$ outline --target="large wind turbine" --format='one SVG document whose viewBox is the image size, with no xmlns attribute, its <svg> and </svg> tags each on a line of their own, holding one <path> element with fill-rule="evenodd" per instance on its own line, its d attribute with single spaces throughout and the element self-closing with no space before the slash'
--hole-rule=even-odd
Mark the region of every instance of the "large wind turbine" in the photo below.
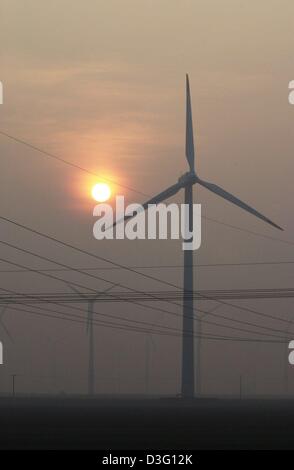
<svg viewBox="0 0 294 470">
<path fill-rule="evenodd" d="M 162 202 L 178 193 L 181 189 L 185 189 L 185 204 L 189 204 L 189 228 L 192 233 L 193 225 L 193 185 L 198 184 L 226 200 L 234 204 L 276 228 L 283 231 L 283 229 L 259 212 L 219 186 L 201 179 L 196 172 L 195 167 L 195 159 L 192 115 L 190 89 L 188 75 L 186 75 L 186 144 L 185 153 L 189 167 L 189 171 L 180 177 L 177 183 L 174 184 L 149 200 L 142 204 L 145 211 L 149 205 L 153 205 Z M 182 332 L 182 378 L 181 389 L 182 397 L 186 398 L 190 398 L 198 394 L 198 383 L 195 388 L 194 370 L 194 335 L 193 302 L 193 297 L 188 295 L 193 289 L 193 251 L 185 250 L 184 255 L 183 323 Z M 126 216 L 121 221 L 130 219 L 133 216 Z"/>
</svg>

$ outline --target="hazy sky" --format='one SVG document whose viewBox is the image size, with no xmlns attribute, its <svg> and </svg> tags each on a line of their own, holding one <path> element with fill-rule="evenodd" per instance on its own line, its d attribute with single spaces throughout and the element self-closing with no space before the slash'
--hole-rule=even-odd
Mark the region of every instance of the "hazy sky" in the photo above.
<svg viewBox="0 0 294 470">
<path fill-rule="evenodd" d="M 294 107 L 288 104 L 288 82 L 294 78 L 293 55 L 293 24 L 294 6 L 292 0 L 221 0 L 95 0 L 53 0 L 49 2 L 0 0 L 1 79 L 4 84 L 4 103 L 0 108 L 1 130 L 117 182 L 151 195 L 174 183 L 187 169 L 184 153 L 185 97 L 185 73 L 189 72 L 192 93 L 196 147 L 196 169 L 203 178 L 217 183 L 249 203 L 285 228 L 282 234 L 201 189 L 195 190 L 195 201 L 201 202 L 204 215 L 221 221 L 285 240 L 294 240 L 293 203 L 293 175 Z M 59 238 L 127 265 L 172 265 L 183 263 L 179 241 L 97 242 L 92 237 L 93 203 L 88 192 L 95 178 L 0 136 L 1 160 L 0 187 L 1 213 Z M 15 339 L 12 345 L 0 329 L 7 353 L 7 366 L 1 368 L 0 391 L 8 390 L 8 375 L 15 371 L 22 375 L 19 386 L 24 391 L 80 391 L 85 389 L 87 342 L 84 327 L 24 314 L 11 309 L 4 318 Z M 209 392 L 236 392 L 240 373 L 260 391 L 281 391 L 285 354 L 283 346 L 205 342 L 202 355 L 204 391 Z M 97 328 L 97 391 L 142 391 L 144 387 L 145 336 Z M 199 263 L 217 263 L 294 260 L 293 245 L 258 237 L 203 220 L 203 243 L 196 257 Z M 198 268 L 194 288 L 211 289 L 292 287 L 293 267 L 281 266 Z M 179 387 L 180 339 L 155 337 L 153 391 L 174 393 Z M 1 222 L 1 238 L 73 266 L 93 267 L 106 265 L 43 241 Z M 24 292 L 68 292 L 64 284 L 32 274 L 2 273 L 0 286 Z M 180 327 L 180 321 L 131 305 L 99 305 L 99 309 L 110 313 Z M 162 290 L 165 286 L 124 272 L 98 272 L 107 278 L 143 290 Z M 278 316 L 291 318 L 293 302 L 289 301 L 250 301 L 241 304 Z M 284 324 L 268 321 L 242 311 L 222 307 L 216 311 L 228 316 L 282 329 Z M 0 256 L 30 266 L 46 268 L 54 266 L 1 246 Z M 155 276 L 182 285 L 181 268 L 147 270 Z M 85 276 L 64 274 L 65 278 L 99 289 L 107 286 Z M 136 202 L 143 202 L 143 196 L 114 185 L 113 190 Z M 235 335 L 231 330 L 206 328 L 219 334 Z M 55 376 L 43 381 L 33 377 L 41 375 Z M 3 262 L 0 269 L 14 269 Z M 182 193 L 172 200 L 182 202 Z"/>
</svg>

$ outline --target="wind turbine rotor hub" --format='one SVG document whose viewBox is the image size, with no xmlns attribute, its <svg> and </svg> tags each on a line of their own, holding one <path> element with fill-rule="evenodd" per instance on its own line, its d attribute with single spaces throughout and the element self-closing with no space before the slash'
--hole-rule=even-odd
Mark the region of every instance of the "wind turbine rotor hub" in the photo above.
<svg viewBox="0 0 294 470">
<path fill-rule="evenodd" d="M 195 172 L 188 172 L 178 178 L 178 182 L 184 187 L 190 184 L 195 184 L 198 180 L 198 178 Z"/>
</svg>

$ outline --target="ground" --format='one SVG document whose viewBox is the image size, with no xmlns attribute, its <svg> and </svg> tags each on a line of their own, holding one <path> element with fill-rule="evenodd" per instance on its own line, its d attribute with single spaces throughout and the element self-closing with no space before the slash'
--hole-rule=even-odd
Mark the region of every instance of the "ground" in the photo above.
<svg viewBox="0 0 294 470">
<path fill-rule="evenodd" d="M 1 397 L 0 402 L 0 449 L 141 449 L 145 450 L 152 449 L 190 450 L 209 449 L 294 449 L 294 400 L 216 399 L 200 399 L 189 401 L 178 399 L 158 398 L 145 400 L 141 398 L 121 398 L 43 397 Z"/>
</svg>

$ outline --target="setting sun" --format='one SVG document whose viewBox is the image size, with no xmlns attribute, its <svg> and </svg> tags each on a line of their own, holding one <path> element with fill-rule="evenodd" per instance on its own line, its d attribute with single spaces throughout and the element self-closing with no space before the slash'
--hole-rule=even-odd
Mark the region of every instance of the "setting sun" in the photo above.
<svg viewBox="0 0 294 470">
<path fill-rule="evenodd" d="M 109 185 L 105 183 L 96 183 L 92 188 L 92 195 L 93 199 L 100 203 L 103 202 L 107 201 L 110 198 L 111 194 L 111 190 Z"/>
</svg>

